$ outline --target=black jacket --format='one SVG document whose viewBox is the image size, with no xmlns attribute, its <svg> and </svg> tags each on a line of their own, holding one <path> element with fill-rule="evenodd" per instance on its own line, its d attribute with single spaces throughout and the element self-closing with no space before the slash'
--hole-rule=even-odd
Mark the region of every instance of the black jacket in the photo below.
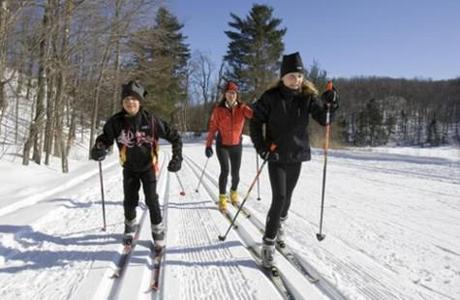
<svg viewBox="0 0 460 300">
<path fill-rule="evenodd" d="M 279 163 L 293 163 L 311 160 L 311 153 L 307 128 L 310 114 L 319 124 L 326 126 L 326 109 L 322 101 L 317 97 L 312 94 L 305 92 L 297 92 L 289 89 L 280 83 L 279 85 L 266 91 L 257 102 L 253 104 L 254 115 L 250 122 L 250 135 L 256 149 L 260 153 L 269 148 L 273 142 L 277 147 L 275 151 L 279 154 Z M 331 119 L 335 110 L 338 106 L 334 106 L 331 110 Z M 263 133 L 263 126 L 265 123 L 265 137 Z"/>
<path fill-rule="evenodd" d="M 165 122 L 142 109 L 134 116 L 129 116 L 124 110 L 114 115 L 108 120 L 104 126 L 102 134 L 97 137 L 95 145 L 99 148 L 107 148 L 111 146 L 115 139 L 119 150 L 120 161 L 123 167 L 130 170 L 138 172 L 144 171 L 152 168 L 158 157 L 157 149 L 158 145 L 158 139 L 161 138 L 165 139 L 171 143 L 173 156 L 182 159 L 182 142 L 181 137 L 176 130 L 172 128 Z"/>
</svg>

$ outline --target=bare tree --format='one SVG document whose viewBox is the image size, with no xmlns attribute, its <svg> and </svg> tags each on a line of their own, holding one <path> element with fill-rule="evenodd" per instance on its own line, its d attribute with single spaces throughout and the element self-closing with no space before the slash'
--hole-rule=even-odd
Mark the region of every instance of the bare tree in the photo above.
<svg viewBox="0 0 460 300">
<path fill-rule="evenodd" d="M 48 58 L 48 54 L 49 36 L 46 34 L 49 28 L 50 0 L 45 5 L 42 23 L 39 52 L 39 58 L 38 75 L 37 86 L 36 107 L 34 120 L 30 127 L 28 139 L 25 141 L 23 156 L 23 164 L 28 165 L 29 163 L 30 151 L 33 144 L 33 160 L 39 165 L 41 162 L 42 142 L 43 132 L 42 128 L 44 124 L 45 120 L 44 93 L 45 95 L 45 76 L 46 62 Z"/>
</svg>

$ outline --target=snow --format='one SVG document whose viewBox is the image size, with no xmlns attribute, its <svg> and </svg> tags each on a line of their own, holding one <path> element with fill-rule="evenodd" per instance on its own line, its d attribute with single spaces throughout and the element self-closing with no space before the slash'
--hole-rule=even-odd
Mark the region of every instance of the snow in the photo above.
<svg viewBox="0 0 460 300">
<path fill-rule="evenodd" d="M 225 241 L 219 241 L 217 236 L 226 232 L 230 222 L 218 211 L 216 206 L 219 166 L 216 156 L 210 158 L 199 191 L 195 192 L 205 161 L 203 140 L 185 139 L 183 152 L 186 158 L 179 173 L 186 195 L 182 196 L 177 176 L 163 169 L 158 180 L 158 191 L 168 229 L 160 292 L 154 294 L 146 292 L 149 285 L 152 261 L 149 254 L 150 224 L 143 204 L 138 209 L 138 219 L 143 221 L 140 238 L 126 271 L 119 281 L 109 278 L 119 254 L 123 226 L 121 169 L 115 152 L 103 161 L 107 231 L 102 231 L 102 214 L 98 167 L 97 163 L 85 159 L 87 149 L 78 149 L 70 162 L 70 174 L 61 174 L 58 161 L 53 159 L 51 166 L 21 166 L 21 157 L 5 148 L 0 165 L 0 299 L 215 299 L 281 299 L 280 294 L 258 267 L 247 246 L 260 247 L 261 236 L 257 226 L 263 225 L 270 204 L 271 192 L 267 172 L 263 171 L 260 178 L 260 192 L 255 186 L 245 205 L 251 215 L 250 219 L 241 213 L 237 220 L 238 228 L 230 231 Z M 316 239 L 320 210 L 323 157 L 322 149 L 313 149 L 312 161 L 303 164 L 300 178 L 294 194 L 287 224 L 287 243 L 322 279 L 320 284 L 311 284 L 278 254 L 276 258 L 282 273 L 297 298 L 314 299 L 334 298 L 361 299 L 460 299 L 460 152 L 457 147 L 443 148 L 372 148 L 331 150 L 329 154 L 323 230 L 326 237 L 321 243 Z M 256 173 L 255 151 L 245 136 L 239 190 L 241 200 L 245 196 Z M 165 144 L 161 146 L 161 162 L 164 167 L 170 156 L 170 146 Z M 231 207 L 229 212 L 232 217 L 237 210 Z"/>
</svg>

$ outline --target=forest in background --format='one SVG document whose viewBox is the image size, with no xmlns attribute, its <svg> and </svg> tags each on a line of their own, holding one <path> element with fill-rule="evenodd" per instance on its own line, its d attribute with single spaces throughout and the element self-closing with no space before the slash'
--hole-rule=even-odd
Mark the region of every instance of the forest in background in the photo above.
<svg viewBox="0 0 460 300">
<path fill-rule="evenodd" d="M 192 53 L 180 21 L 161 1 L 155 0 L 34 0 L 0 0 L 0 134 L 6 112 L 13 114 L 16 122 L 15 143 L 23 144 L 22 154 L 24 166 L 31 160 L 38 164 L 48 164 L 51 154 L 61 158 L 63 172 L 68 172 L 68 154 L 76 138 L 76 132 L 89 131 L 88 146 L 92 145 L 105 120 L 120 109 L 120 85 L 132 79 L 140 80 L 149 92 L 143 105 L 155 114 L 174 124 L 181 131 L 206 132 L 207 121 L 212 107 L 221 97 L 220 88 L 227 79 L 235 80 L 240 86 L 243 101 L 251 102 L 258 98 L 263 91 L 277 82 L 280 61 L 284 51 L 284 34 L 290 29 L 283 27 L 282 19 L 274 17 L 274 10 L 268 5 L 254 4 L 245 17 L 230 13 L 227 21 L 228 29 L 221 34 L 228 36 L 227 53 L 220 62 L 212 61 L 208 53 L 197 51 Z M 340 93 L 340 107 L 333 128 L 333 144 L 337 146 L 373 146 L 390 145 L 435 146 L 460 143 L 460 78 L 438 81 L 426 79 L 402 79 L 375 77 L 330 78 L 317 61 L 308 63 L 304 57 L 307 77 L 322 91 L 331 78 Z M 312 143 L 321 146 L 322 129 L 311 125 Z M 18 134 L 18 123 L 28 118 L 27 135 Z M 20 116 L 20 103 L 31 106 L 30 116 Z"/>
</svg>

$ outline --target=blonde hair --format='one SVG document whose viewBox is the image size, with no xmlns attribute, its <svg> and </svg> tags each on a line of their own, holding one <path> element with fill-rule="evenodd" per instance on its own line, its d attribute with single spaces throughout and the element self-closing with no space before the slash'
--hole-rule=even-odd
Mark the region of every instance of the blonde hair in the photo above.
<svg viewBox="0 0 460 300">
<path fill-rule="evenodd" d="M 311 95 L 317 96 L 319 93 L 317 89 L 313 83 L 314 82 L 312 82 L 308 80 L 304 80 L 301 87 L 302 91 L 302 93 L 309 94 L 313 94 Z"/>
<path fill-rule="evenodd" d="M 318 90 L 315 86 L 314 83 L 308 80 L 304 79 L 301 86 L 301 91 L 303 94 L 317 96 L 319 95 L 319 91 Z M 283 80 L 278 80 L 272 85 L 271 85 L 269 89 L 272 89 L 283 84 L 282 81 Z"/>
</svg>

